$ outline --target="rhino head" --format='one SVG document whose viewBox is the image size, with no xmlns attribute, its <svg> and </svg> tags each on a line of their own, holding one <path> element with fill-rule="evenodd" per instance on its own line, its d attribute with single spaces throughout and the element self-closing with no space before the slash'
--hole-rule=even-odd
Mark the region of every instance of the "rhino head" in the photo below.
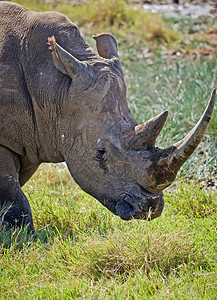
<svg viewBox="0 0 217 300">
<path fill-rule="evenodd" d="M 126 101 L 126 90 L 123 73 L 117 50 L 117 43 L 111 35 L 103 34 L 95 37 L 98 54 L 88 61 L 79 60 L 64 49 L 58 44 L 53 36 L 48 39 L 49 47 L 52 51 L 53 63 L 57 70 L 69 78 L 69 82 L 67 94 L 67 106 L 61 109 L 61 115 L 59 119 L 59 137 L 61 152 L 73 177 L 82 189 L 96 198 L 113 213 L 119 215 L 123 220 L 138 219 L 153 219 L 161 215 L 164 203 L 162 190 L 169 186 L 174 180 L 179 169 L 194 151 L 202 139 L 209 123 L 214 105 L 215 89 L 213 92 L 204 114 L 192 130 L 180 141 L 166 149 L 155 148 L 155 142 L 166 120 L 168 114 L 167 110 L 143 124 L 138 124 L 132 117 Z"/>
</svg>

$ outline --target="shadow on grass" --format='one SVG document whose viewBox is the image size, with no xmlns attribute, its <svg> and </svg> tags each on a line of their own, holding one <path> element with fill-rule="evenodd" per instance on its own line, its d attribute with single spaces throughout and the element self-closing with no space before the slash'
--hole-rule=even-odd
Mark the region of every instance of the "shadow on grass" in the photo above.
<svg viewBox="0 0 217 300">
<path fill-rule="evenodd" d="M 53 240 L 59 237 L 61 239 L 63 234 L 60 233 L 58 229 L 54 229 L 50 226 L 41 229 L 36 232 L 31 229 L 28 225 L 24 227 L 20 227 L 6 228 L 5 226 L 1 225 L 0 226 L 0 253 L 5 250 L 8 249 L 13 250 L 11 251 L 21 250 L 25 248 L 31 247 L 35 244 L 40 245 L 38 244 L 43 244 L 52 243 Z"/>
</svg>

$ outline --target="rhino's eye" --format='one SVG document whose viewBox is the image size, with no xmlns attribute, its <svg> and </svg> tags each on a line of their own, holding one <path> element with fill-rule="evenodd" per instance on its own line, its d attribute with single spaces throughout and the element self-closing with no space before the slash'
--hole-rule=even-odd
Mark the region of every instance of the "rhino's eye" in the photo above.
<svg viewBox="0 0 217 300">
<path fill-rule="evenodd" d="M 98 148 L 97 153 L 94 159 L 98 162 L 99 162 L 99 166 L 106 172 L 108 169 L 106 165 L 106 161 L 104 156 L 106 152 L 106 150 L 104 149 L 99 149 Z"/>
<path fill-rule="evenodd" d="M 106 152 L 105 149 L 99 149 L 98 148 L 97 153 L 95 157 L 95 160 L 101 162 L 105 159 L 103 157 L 105 153 Z"/>
</svg>

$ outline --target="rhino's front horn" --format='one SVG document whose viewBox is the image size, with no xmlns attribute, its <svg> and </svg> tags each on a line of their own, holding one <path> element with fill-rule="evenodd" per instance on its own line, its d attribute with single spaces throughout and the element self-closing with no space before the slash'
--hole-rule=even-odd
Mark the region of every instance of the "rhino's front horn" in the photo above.
<svg viewBox="0 0 217 300">
<path fill-rule="evenodd" d="M 212 92 L 209 102 L 201 118 L 192 130 L 180 141 L 172 146 L 176 148 L 175 149 L 171 156 L 169 160 L 169 166 L 172 170 L 177 171 L 190 156 L 194 151 L 201 141 L 205 133 L 211 118 L 212 113 L 214 106 L 216 90 L 214 89 Z"/>
<path fill-rule="evenodd" d="M 212 92 L 211 97 L 207 106 L 201 118 L 195 126 L 186 136 L 186 137 L 169 148 L 164 150 L 160 158 L 156 162 L 153 172 L 150 169 L 150 174 L 153 179 L 154 177 L 154 184 L 150 189 L 155 192 L 162 190 L 171 184 L 175 178 L 178 171 L 183 164 L 190 156 L 192 154 L 203 138 L 211 118 L 212 113 L 214 106 L 216 90 L 214 89 Z"/>
</svg>

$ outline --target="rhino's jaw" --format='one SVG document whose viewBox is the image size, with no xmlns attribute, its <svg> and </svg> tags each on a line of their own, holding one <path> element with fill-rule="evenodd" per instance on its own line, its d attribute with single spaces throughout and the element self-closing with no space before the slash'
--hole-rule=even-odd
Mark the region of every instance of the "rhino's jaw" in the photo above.
<svg viewBox="0 0 217 300">
<path fill-rule="evenodd" d="M 163 195 L 164 194 L 160 193 L 156 195 L 147 193 L 149 194 L 145 196 L 144 197 L 139 199 L 135 197 L 127 195 L 121 197 L 121 199 L 117 201 L 116 205 L 115 206 L 115 214 L 119 215 L 121 219 L 125 220 L 138 219 L 142 219 L 151 220 L 156 218 L 160 216 L 163 210 L 164 204 Z"/>
</svg>

